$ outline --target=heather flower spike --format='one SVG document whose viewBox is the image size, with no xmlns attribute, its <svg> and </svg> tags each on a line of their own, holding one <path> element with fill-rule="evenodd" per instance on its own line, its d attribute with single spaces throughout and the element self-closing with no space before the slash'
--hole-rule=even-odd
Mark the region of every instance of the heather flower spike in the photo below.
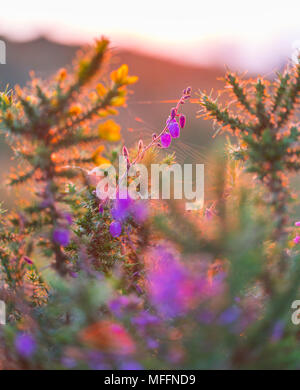
<svg viewBox="0 0 300 390">
<path fill-rule="evenodd" d="M 129 153 L 127 148 L 128 147 L 124 146 L 123 147 L 122 153 L 124 157 L 129 157 Z"/>
</svg>

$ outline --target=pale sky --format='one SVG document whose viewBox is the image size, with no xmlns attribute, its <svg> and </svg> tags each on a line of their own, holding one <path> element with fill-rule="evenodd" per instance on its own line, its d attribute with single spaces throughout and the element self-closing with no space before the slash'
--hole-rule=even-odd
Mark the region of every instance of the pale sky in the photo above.
<svg viewBox="0 0 300 390">
<path fill-rule="evenodd" d="M 149 1 L 143 0 L 82 0 L 78 1 L 56 0 L 23 0 L 13 1 L 1 0 L 0 33 L 19 40 L 24 40 L 40 34 L 46 34 L 57 40 L 73 42 L 86 42 L 95 37 L 103 34 L 111 38 L 115 46 L 135 47 L 146 52 L 152 52 L 184 61 L 200 63 L 209 63 L 216 60 L 225 63 L 235 62 L 242 66 L 250 64 L 250 67 L 269 67 L 272 63 L 284 60 L 285 56 L 291 56 L 295 42 L 300 40 L 300 0 L 271 1 L 263 0 L 240 1 L 236 0 L 181 0 L 153 0 Z M 214 51 L 217 46 L 218 56 Z"/>
</svg>

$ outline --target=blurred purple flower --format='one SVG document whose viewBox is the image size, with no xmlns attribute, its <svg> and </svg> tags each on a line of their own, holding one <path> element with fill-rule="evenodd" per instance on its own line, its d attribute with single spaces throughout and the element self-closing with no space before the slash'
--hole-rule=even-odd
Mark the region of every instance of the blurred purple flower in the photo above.
<svg viewBox="0 0 300 390">
<path fill-rule="evenodd" d="M 284 323 L 281 321 L 277 321 L 274 326 L 272 332 L 271 337 L 271 341 L 275 342 L 280 340 L 282 338 L 284 331 Z"/>
<path fill-rule="evenodd" d="M 65 213 L 64 216 L 65 219 L 69 225 L 72 225 L 73 221 L 73 218 L 71 214 L 69 213 Z"/>
<path fill-rule="evenodd" d="M 295 222 L 295 226 L 298 227 L 300 226 L 300 221 L 296 221 L 298 222 Z"/>
<path fill-rule="evenodd" d="M 61 228 L 58 228 L 54 230 L 53 235 L 53 241 L 62 246 L 67 246 L 70 242 L 70 234 L 69 230 Z"/>
<path fill-rule="evenodd" d="M 155 326 L 159 324 L 160 324 L 160 319 L 156 316 L 153 315 L 146 311 L 141 311 L 138 316 L 132 318 L 131 323 L 136 326 L 140 331 L 144 331 L 147 327 L 151 326 Z"/>
<path fill-rule="evenodd" d="M 189 273 L 187 269 L 162 247 L 161 247 L 156 250 L 155 256 L 159 261 L 158 266 L 149 272 L 149 292 L 151 300 L 161 314 L 167 317 L 173 317 L 185 314 L 191 306 L 203 286 Z"/>
<path fill-rule="evenodd" d="M 20 356 L 24 358 L 31 358 L 34 353 L 36 349 L 36 342 L 34 338 L 29 334 L 24 333 L 20 333 L 16 336 L 15 341 L 15 347 Z"/>
<path fill-rule="evenodd" d="M 293 240 L 294 243 L 297 244 L 300 242 L 300 237 L 298 234 Z"/>
<path fill-rule="evenodd" d="M 120 366 L 120 370 L 143 370 L 143 368 L 138 362 L 134 361 L 127 361 L 123 362 L 122 362 Z"/>
<path fill-rule="evenodd" d="M 147 341 L 147 345 L 149 349 L 156 349 L 160 346 L 159 345 L 158 341 L 152 338 L 149 338 Z"/>
<path fill-rule="evenodd" d="M 111 368 L 108 363 L 105 362 L 103 354 L 97 351 L 89 351 L 88 354 L 87 358 L 89 366 L 92 370 L 110 370 Z"/>
<path fill-rule="evenodd" d="M 110 235 L 111 233 L 112 237 L 119 237 L 121 235 L 122 231 L 122 226 L 120 222 L 116 221 L 115 221 L 111 223 L 109 230 L 110 230 Z"/>
<path fill-rule="evenodd" d="M 130 211 L 130 207 L 132 206 L 133 201 L 130 197 L 126 190 L 126 192 L 120 197 L 120 194 L 117 194 L 117 198 L 114 203 L 114 205 L 111 211 L 111 214 L 114 219 L 121 221 L 125 220 L 128 216 Z"/>
<path fill-rule="evenodd" d="M 70 357 L 63 357 L 61 360 L 61 364 L 65 367 L 69 369 L 74 368 L 76 365 L 76 360 Z"/>
<path fill-rule="evenodd" d="M 132 310 L 136 309 L 137 307 L 140 303 L 141 302 L 139 298 L 133 295 L 132 295 L 127 296 L 123 295 L 114 299 L 109 302 L 109 308 L 114 315 L 119 318 L 126 314 Z"/>
<path fill-rule="evenodd" d="M 223 312 L 221 314 L 219 318 L 219 323 L 223 325 L 228 325 L 234 322 L 239 318 L 241 311 L 237 306 L 234 306 L 230 307 Z"/>
</svg>

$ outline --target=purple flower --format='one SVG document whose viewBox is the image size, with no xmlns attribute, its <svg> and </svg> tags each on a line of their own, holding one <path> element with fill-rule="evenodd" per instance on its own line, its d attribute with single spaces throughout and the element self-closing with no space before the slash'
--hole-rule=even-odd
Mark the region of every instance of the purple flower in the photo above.
<svg viewBox="0 0 300 390">
<path fill-rule="evenodd" d="M 300 243 L 300 237 L 298 234 L 293 240 L 294 243 L 296 244 Z"/>
<path fill-rule="evenodd" d="M 277 321 L 274 326 L 272 331 L 271 340 L 274 342 L 278 341 L 282 338 L 284 331 L 284 325 L 282 321 Z"/>
<path fill-rule="evenodd" d="M 171 122 L 168 126 L 168 128 L 172 137 L 174 138 L 178 138 L 180 135 L 180 129 L 178 124 L 175 120 L 175 122 Z"/>
<path fill-rule="evenodd" d="M 223 312 L 221 314 L 219 318 L 219 323 L 223 325 L 227 325 L 232 323 L 236 321 L 239 318 L 241 310 L 236 306 L 231 306 L 233 307 L 230 307 Z"/>
<path fill-rule="evenodd" d="M 122 363 L 121 362 L 120 370 L 143 370 L 143 368 L 138 362 L 134 361 L 126 361 Z"/>
<path fill-rule="evenodd" d="M 183 315 L 187 312 L 197 297 L 202 293 L 203 283 L 202 281 L 197 281 L 180 262 L 175 259 L 171 253 L 160 247 L 155 252 L 155 258 L 159 261 L 158 266 L 149 272 L 149 289 L 150 299 L 160 313 L 166 317 L 173 317 Z"/>
<path fill-rule="evenodd" d="M 109 230 L 110 230 L 110 235 L 111 233 L 112 237 L 119 237 L 121 234 L 122 230 L 122 226 L 120 222 L 116 221 L 115 221 L 111 223 Z"/>
<path fill-rule="evenodd" d="M 149 338 L 147 341 L 147 345 L 149 349 L 156 349 L 160 346 L 159 345 L 158 341 L 152 338 Z"/>
<path fill-rule="evenodd" d="M 74 368 L 76 365 L 76 360 L 70 357 L 63 357 L 61 360 L 61 364 L 65 367 L 69 369 Z"/>
<path fill-rule="evenodd" d="M 104 357 L 103 354 L 97 351 L 89 351 L 88 354 L 87 358 L 89 366 L 92 370 L 108 370 L 112 368 L 104 361 Z"/>
<path fill-rule="evenodd" d="M 114 299 L 109 302 L 109 307 L 112 312 L 115 316 L 121 318 L 124 314 L 129 314 L 127 313 L 131 310 L 137 309 L 136 308 L 140 303 L 140 299 L 134 295 L 130 296 L 126 296 L 122 295 Z"/>
<path fill-rule="evenodd" d="M 61 228 L 58 228 L 54 230 L 53 235 L 53 241 L 62 246 L 67 246 L 70 242 L 70 234 L 69 230 Z"/>
<path fill-rule="evenodd" d="M 110 310 L 112 311 L 115 316 L 120 317 L 123 315 L 124 307 L 125 309 L 129 302 L 129 298 L 126 296 L 121 296 L 117 298 L 110 301 L 109 306 Z"/>
<path fill-rule="evenodd" d="M 180 127 L 183 128 L 185 127 L 186 119 L 187 118 L 183 115 L 181 115 L 179 119 Z"/>
<path fill-rule="evenodd" d="M 73 221 L 72 215 L 69 213 L 65 213 L 64 216 L 65 219 L 69 225 L 72 225 Z"/>
<path fill-rule="evenodd" d="M 123 194 L 122 193 L 120 198 L 120 194 L 117 194 L 117 198 L 114 203 L 114 206 L 111 211 L 111 214 L 114 219 L 121 221 L 125 220 L 128 216 L 130 212 L 130 208 L 133 202 L 133 201 L 130 197 L 127 191 Z"/>
<path fill-rule="evenodd" d="M 295 222 L 295 226 L 298 227 L 300 226 L 300 221 L 296 221 L 298 222 Z"/>
<path fill-rule="evenodd" d="M 169 133 L 164 133 L 161 137 L 161 144 L 162 148 L 168 148 L 170 146 L 171 142 L 171 137 Z"/>
<path fill-rule="evenodd" d="M 153 315 L 146 311 L 141 311 L 138 316 L 132 318 L 131 323 L 132 321 L 132 324 L 139 328 L 139 330 L 145 331 L 144 330 L 144 329 L 150 326 L 155 326 L 159 324 L 160 322 L 159 318 Z"/>
<path fill-rule="evenodd" d="M 19 355 L 23 357 L 24 358 L 30 358 L 34 353 L 36 349 L 36 342 L 34 338 L 29 334 L 24 333 L 20 333 L 16 336 L 15 343 L 15 347 Z"/>
</svg>

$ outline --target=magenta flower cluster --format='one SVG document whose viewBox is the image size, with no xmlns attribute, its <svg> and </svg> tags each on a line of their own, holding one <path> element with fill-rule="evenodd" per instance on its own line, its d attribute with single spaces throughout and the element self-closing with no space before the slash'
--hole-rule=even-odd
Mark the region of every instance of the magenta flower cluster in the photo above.
<svg viewBox="0 0 300 390">
<path fill-rule="evenodd" d="M 297 234 L 295 238 L 293 240 L 295 244 L 299 244 L 300 242 L 300 235 Z M 297 221 L 296 223 L 295 221 L 295 225 L 296 227 L 300 227 L 300 221 Z"/>
</svg>

